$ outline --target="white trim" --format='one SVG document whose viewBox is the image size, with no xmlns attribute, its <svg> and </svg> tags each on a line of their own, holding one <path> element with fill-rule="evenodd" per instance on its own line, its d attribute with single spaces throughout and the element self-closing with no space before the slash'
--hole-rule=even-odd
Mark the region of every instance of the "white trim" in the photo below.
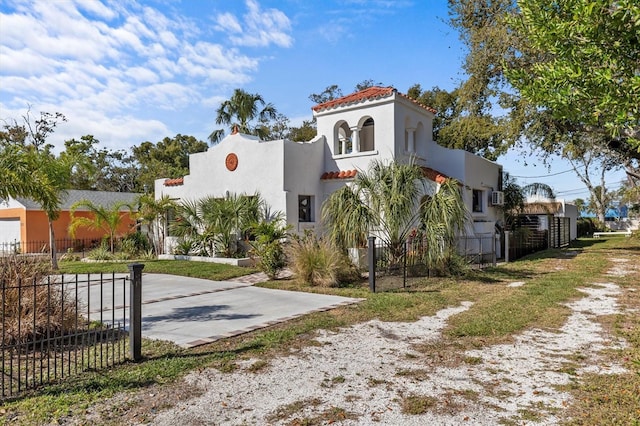
<svg viewBox="0 0 640 426">
<path fill-rule="evenodd" d="M 343 154 L 333 155 L 332 158 L 335 159 L 354 158 L 352 157 L 370 156 L 377 155 L 380 153 L 376 150 L 372 151 L 368 151 L 354 152 L 347 154 Z"/>
</svg>

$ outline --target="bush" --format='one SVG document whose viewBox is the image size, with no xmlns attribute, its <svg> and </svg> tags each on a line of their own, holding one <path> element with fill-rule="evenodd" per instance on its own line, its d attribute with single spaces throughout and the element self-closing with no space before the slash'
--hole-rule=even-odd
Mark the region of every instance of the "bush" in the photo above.
<svg viewBox="0 0 640 426">
<path fill-rule="evenodd" d="M 278 274 L 286 265 L 286 257 L 283 245 L 280 241 L 271 241 L 273 242 L 259 243 L 260 242 L 252 244 L 253 249 L 252 253 L 257 256 L 256 261 L 256 266 L 268 276 L 272 280 L 277 278 Z"/>
<path fill-rule="evenodd" d="M 269 220 L 265 220 L 258 223 L 250 228 L 256 240 L 250 242 L 251 248 L 250 254 L 256 261 L 257 266 L 271 279 L 276 279 L 278 274 L 286 265 L 286 257 L 283 240 L 286 238 L 289 227 L 282 219 Z"/>
<path fill-rule="evenodd" d="M 87 256 L 89 259 L 98 260 L 112 260 L 114 257 L 107 246 L 105 244 L 101 244 L 100 246 L 90 251 Z"/>
<path fill-rule="evenodd" d="M 605 231 L 605 225 L 596 218 L 588 218 L 580 217 L 577 221 L 577 237 L 587 237 L 592 236 L 594 232 L 600 232 Z"/>
<path fill-rule="evenodd" d="M 120 250 L 125 253 L 130 257 L 135 257 L 150 250 L 151 246 L 147 237 L 139 231 L 137 231 L 129 234 L 120 240 Z"/>
<path fill-rule="evenodd" d="M 63 293 L 61 286 L 53 285 L 33 285 L 45 283 L 48 276 L 52 271 L 48 261 L 31 258 L 24 258 L 11 256 L 0 258 L 0 282 L 4 287 L 2 300 L 4 317 L 0 325 L 0 331 L 4 338 L 3 344 L 14 344 L 18 342 L 35 341 L 40 338 L 63 333 L 74 328 L 77 320 L 75 310 L 76 306 L 69 293 Z"/>
<path fill-rule="evenodd" d="M 351 281 L 355 278 L 357 271 L 349 260 L 348 256 L 326 240 L 318 239 L 312 232 L 307 232 L 301 237 L 295 237 L 287 250 L 291 269 L 296 278 L 303 283 L 308 283 L 313 286 L 333 287 L 338 285 L 347 281 Z"/>
<path fill-rule="evenodd" d="M 194 246 L 194 241 L 189 238 L 185 237 L 179 239 L 176 244 L 173 248 L 173 254 L 178 255 L 189 255 L 192 253 Z"/>
</svg>

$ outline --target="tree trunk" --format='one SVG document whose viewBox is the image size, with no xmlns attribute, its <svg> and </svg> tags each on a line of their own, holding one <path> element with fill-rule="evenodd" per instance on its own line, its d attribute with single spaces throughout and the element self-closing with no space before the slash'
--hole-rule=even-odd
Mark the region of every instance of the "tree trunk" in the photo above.
<svg viewBox="0 0 640 426">
<path fill-rule="evenodd" d="M 58 270 L 59 268 L 57 258 L 57 254 L 55 238 L 54 230 L 53 226 L 53 222 L 50 218 L 49 221 L 49 230 L 50 246 L 51 262 L 53 270 Z"/>
</svg>

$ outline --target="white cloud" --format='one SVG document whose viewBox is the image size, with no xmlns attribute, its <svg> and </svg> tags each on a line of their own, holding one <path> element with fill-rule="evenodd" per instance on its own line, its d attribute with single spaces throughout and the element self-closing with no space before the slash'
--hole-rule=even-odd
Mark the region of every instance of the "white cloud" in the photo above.
<svg viewBox="0 0 640 426">
<path fill-rule="evenodd" d="M 18 50 L 7 46 L 0 46 L 0 58 L 2 58 L 2 64 L 0 68 L 1 74 L 8 75 L 22 74 L 23 75 L 32 75 L 55 72 L 57 67 L 56 62 L 48 58 L 44 58 L 39 54 L 27 48 Z"/>
<path fill-rule="evenodd" d="M 77 7 L 91 13 L 96 16 L 108 20 L 114 19 L 118 15 L 114 10 L 110 9 L 98 1 L 76 0 L 75 5 L 76 3 Z"/>
<path fill-rule="evenodd" d="M 219 31 L 230 32 L 229 38 L 233 44 L 240 46 L 263 47 L 273 44 L 282 47 L 290 47 L 293 43 L 293 39 L 289 33 L 291 32 L 291 24 L 289 18 L 281 11 L 277 9 L 271 9 L 261 10 L 259 4 L 254 0 L 247 0 L 246 5 L 249 11 L 243 17 L 242 23 L 234 16 L 229 13 L 225 13 L 221 14 L 216 17 L 217 28 Z"/>
<path fill-rule="evenodd" d="M 217 16 L 215 20 L 219 31 L 235 33 L 242 33 L 242 28 L 239 22 L 233 14 L 229 13 L 222 13 Z"/>
<path fill-rule="evenodd" d="M 289 20 L 281 11 L 274 9 L 261 10 L 257 2 L 251 0 L 246 3 L 249 12 L 239 21 L 229 13 L 218 14 L 218 27 L 239 38 L 234 46 L 224 39 L 216 40 L 203 22 L 206 17 L 188 17 L 177 14 L 173 8 L 156 9 L 133 2 L 84 1 L 80 0 L 41 2 L 16 0 L 0 4 L 0 93 L 1 115 L 10 118 L 12 113 L 19 118 L 30 104 L 33 112 L 63 112 L 70 120 L 56 131 L 56 137 L 65 136 L 63 140 L 92 134 L 107 144 L 122 146 L 147 140 L 159 140 L 169 134 L 171 125 L 163 124 L 160 119 L 179 124 L 178 114 L 166 113 L 208 108 L 214 98 L 217 105 L 222 97 L 214 91 L 248 83 L 258 68 L 260 59 L 244 51 L 242 46 L 288 46 L 292 43 Z"/>
<path fill-rule="evenodd" d="M 151 70 L 145 67 L 132 67 L 127 69 L 125 75 L 132 78 L 136 83 L 156 83 L 159 79 L 158 75 Z"/>
</svg>

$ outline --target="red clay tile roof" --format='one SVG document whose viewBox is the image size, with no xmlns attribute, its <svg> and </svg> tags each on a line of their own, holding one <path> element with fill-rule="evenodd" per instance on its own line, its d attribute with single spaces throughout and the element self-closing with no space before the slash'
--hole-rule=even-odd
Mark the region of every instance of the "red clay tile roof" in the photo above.
<svg viewBox="0 0 640 426">
<path fill-rule="evenodd" d="M 321 180 L 342 179 L 349 179 L 355 177 L 357 173 L 357 170 L 353 169 L 352 170 L 334 171 L 330 172 L 326 172 L 321 175 Z M 437 183 L 442 184 L 449 177 L 433 169 L 425 167 L 422 167 L 423 175 L 427 178 Z"/>
<path fill-rule="evenodd" d="M 433 169 L 426 167 L 422 167 L 423 173 L 424 176 L 429 179 L 439 184 L 442 184 L 449 177 Z"/>
<path fill-rule="evenodd" d="M 436 110 L 432 108 L 421 105 L 414 100 L 401 93 L 397 92 L 397 90 L 391 86 L 387 87 L 373 86 L 346 96 L 322 103 L 312 107 L 312 110 L 319 111 L 329 108 L 361 102 L 367 100 L 373 100 L 390 96 L 395 93 L 421 107 L 435 114 Z"/>
<path fill-rule="evenodd" d="M 182 178 L 166 179 L 164 182 L 164 186 L 179 186 L 184 184 L 184 178 L 180 177 Z"/>
<path fill-rule="evenodd" d="M 354 170 L 348 170 L 328 172 L 323 173 L 320 179 L 324 180 L 335 179 L 349 179 L 355 177 L 357 173 L 357 170 L 353 169 Z"/>
</svg>

